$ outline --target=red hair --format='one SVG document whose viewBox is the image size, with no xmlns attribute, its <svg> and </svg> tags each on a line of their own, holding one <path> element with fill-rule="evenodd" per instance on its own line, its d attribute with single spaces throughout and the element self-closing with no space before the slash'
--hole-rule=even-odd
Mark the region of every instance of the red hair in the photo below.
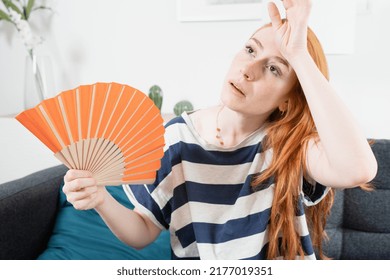
<svg viewBox="0 0 390 280">
<path fill-rule="evenodd" d="M 269 167 L 265 171 L 254 178 L 252 184 L 253 188 L 273 177 L 274 181 L 274 195 L 268 231 L 269 243 L 267 254 L 267 259 L 274 259 L 281 256 L 285 259 L 303 258 L 305 254 L 295 224 L 298 201 L 300 197 L 300 187 L 302 176 L 307 177 L 306 154 L 309 139 L 318 139 L 318 134 L 301 85 L 298 81 L 289 96 L 287 109 L 283 114 L 277 109 L 271 114 L 267 128 L 267 135 L 262 144 L 264 150 L 272 149 L 273 157 Z M 326 235 L 324 228 L 334 200 L 334 193 L 332 188 L 325 197 L 317 204 L 310 207 L 306 207 L 305 212 L 313 245 L 321 259 L 327 259 L 322 250 L 322 242 Z M 323 49 L 318 39 L 312 30 L 308 27 L 307 42 L 308 51 L 322 74 L 329 80 L 328 66 Z M 272 26 L 270 24 L 266 24 L 263 28 Z"/>
</svg>

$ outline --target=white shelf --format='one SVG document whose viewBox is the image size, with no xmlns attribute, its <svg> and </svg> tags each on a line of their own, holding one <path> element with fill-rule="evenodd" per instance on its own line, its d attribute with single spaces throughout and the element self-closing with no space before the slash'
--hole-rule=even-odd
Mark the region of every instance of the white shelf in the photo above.
<svg viewBox="0 0 390 280">
<path fill-rule="evenodd" d="M 23 177 L 34 172 L 50 167 L 61 164 L 61 162 L 55 158 L 52 152 L 21 124 L 15 119 L 11 117 L 0 117 L 0 184 L 6 182 Z"/>
</svg>

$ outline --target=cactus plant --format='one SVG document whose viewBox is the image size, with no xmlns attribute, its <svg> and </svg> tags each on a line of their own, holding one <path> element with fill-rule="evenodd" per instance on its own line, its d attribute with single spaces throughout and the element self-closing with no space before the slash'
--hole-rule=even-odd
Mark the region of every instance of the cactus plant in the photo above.
<svg viewBox="0 0 390 280">
<path fill-rule="evenodd" d="M 161 109 L 163 101 L 163 93 L 161 89 L 158 85 L 153 85 L 149 90 L 149 98 L 153 101 L 157 108 L 161 111 Z"/>
<path fill-rule="evenodd" d="M 175 104 L 174 108 L 174 112 L 176 116 L 180 116 L 184 111 L 192 111 L 194 109 L 192 103 L 187 100 L 182 100 Z"/>
</svg>

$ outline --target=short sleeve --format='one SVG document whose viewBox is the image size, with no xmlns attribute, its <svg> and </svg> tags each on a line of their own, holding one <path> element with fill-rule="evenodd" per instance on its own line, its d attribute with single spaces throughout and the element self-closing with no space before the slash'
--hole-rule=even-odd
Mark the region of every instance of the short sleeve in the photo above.
<svg viewBox="0 0 390 280">
<path fill-rule="evenodd" d="M 148 185 L 125 185 L 123 186 L 126 193 L 131 202 L 135 205 L 136 210 L 142 213 L 151 219 L 152 222 L 162 229 L 168 229 L 170 221 L 171 213 L 170 201 L 172 197 L 172 190 L 175 172 L 172 167 L 172 146 L 164 152 L 164 155 L 161 161 L 161 168 L 157 171 L 155 183 Z"/>
<path fill-rule="evenodd" d="M 169 227 L 171 216 L 171 202 L 173 195 L 173 188 L 178 184 L 180 184 L 181 173 L 179 168 L 181 160 L 177 152 L 179 143 L 175 142 L 172 145 L 173 131 L 167 128 L 165 136 L 166 138 L 166 145 L 164 149 L 164 155 L 161 161 L 161 166 L 156 175 L 156 179 L 153 184 L 145 185 L 123 185 L 125 191 L 132 204 L 134 204 L 136 210 L 147 216 L 153 223 L 161 229 L 168 229 Z"/>
<path fill-rule="evenodd" d="M 312 206 L 317 204 L 325 197 L 328 192 L 330 188 L 323 185 L 317 182 L 313 181 L 314 182 L 309 182 L 307 179 L 303 178 L 302 186 L 302 190 L 301 190 L 303 197 L 304 204 L 307 206 Z"/>
</svg>

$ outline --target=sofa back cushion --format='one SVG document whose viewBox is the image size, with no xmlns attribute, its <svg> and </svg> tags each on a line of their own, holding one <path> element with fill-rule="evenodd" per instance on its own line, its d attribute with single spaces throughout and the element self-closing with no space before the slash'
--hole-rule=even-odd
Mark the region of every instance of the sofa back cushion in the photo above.
<svg viewBox="0 0 390 280">
<path fill-rule="evenodd" d="M 325 242 L 325 249 L 329 256 L 338 259 L 390 259 L 390 140 L 376 140 L 372 147 L 378 162 L 378 173 L 372 183 L 374 188 L 371 192 L 364 191 L 359 188 L 348 189 L 341 191 L 336 191 L 336 197 L 332 212 L 327 224 L 327 232 L 330 238 L 329 242 Z"/>
</svg>

